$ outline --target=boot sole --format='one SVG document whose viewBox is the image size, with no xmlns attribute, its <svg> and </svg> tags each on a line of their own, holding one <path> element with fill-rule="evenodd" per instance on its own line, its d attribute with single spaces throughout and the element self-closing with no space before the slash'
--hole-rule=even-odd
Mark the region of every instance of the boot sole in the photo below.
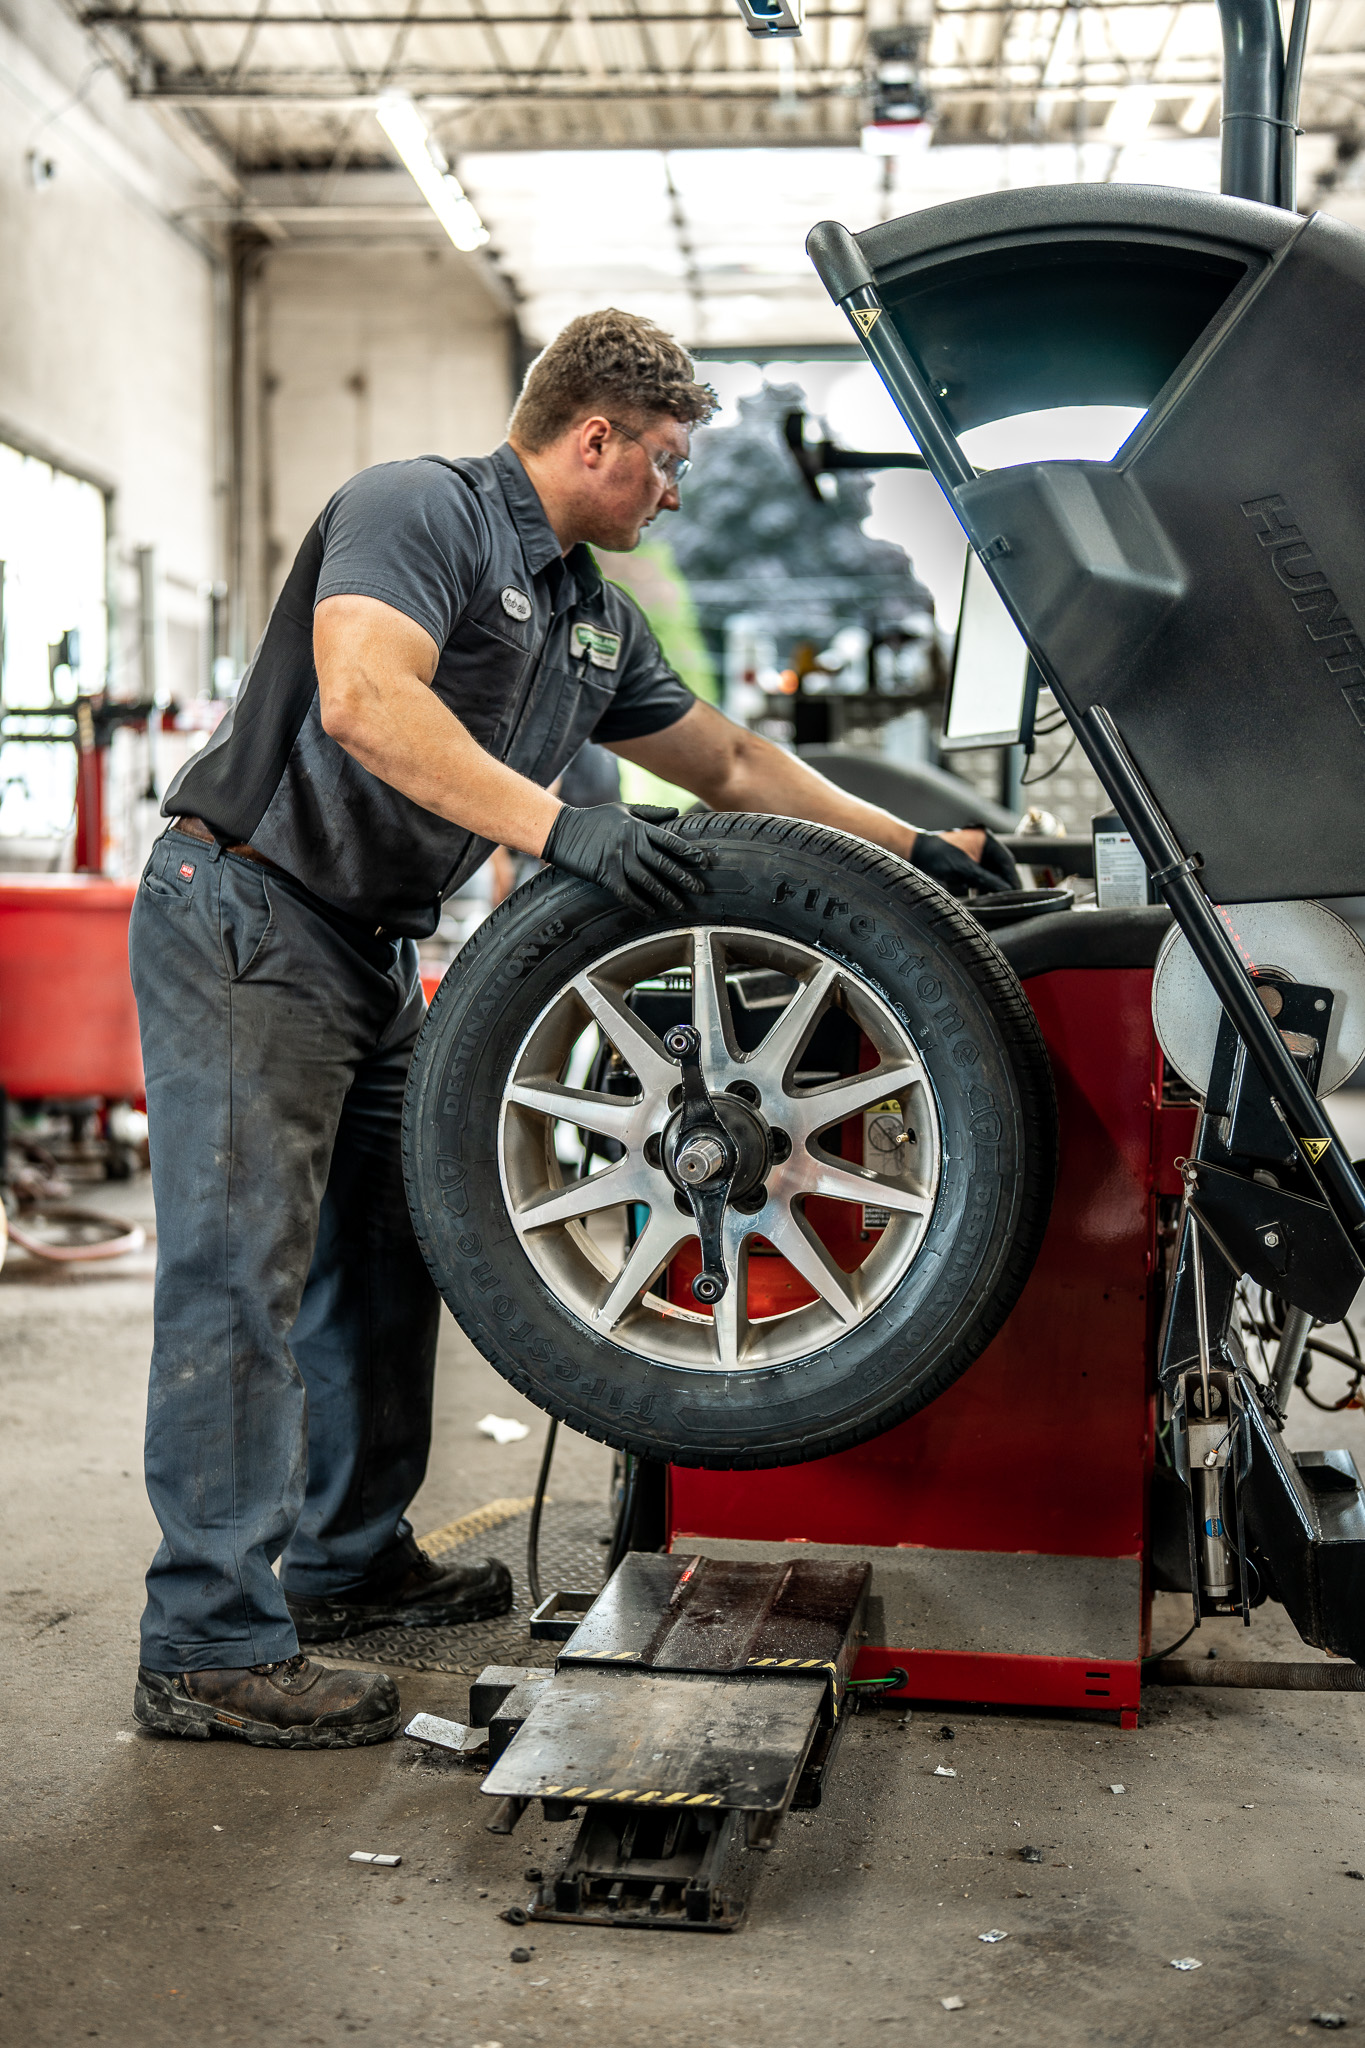
<svg viewBox="0 0 1365 2048">
<path fill-rule="evenodd" d="M 289 1606 L 300 1645 L 316 1645 L 348 1639 L 382 1629 L 424 1629 L 452 1627 L 501 1617 L 511 1611 L 513 1599 L 497 1595 L 461 1608 L 454 1613 L 449 1605 L 429 1608 L 415 1607 L 400 1609 L 377 1607 L 323 1617 L 314 1617 Z"/>
<path fill-rule="evenodd" d="M 283 1728 L 250 1720 L 187 1698 L 153 1692 L 139 1679 L 135 1689 L 133 1713 L 138 1724 L 152 1732 L 186 1739 L 209 1740 L 215 1737 L 243 1741 L 256 1746 L 295 1749 L 338 1749 L 365 1746 L 391 1739 L 401 1720 L 401 1708 L 380 1720 L 353 1726 L 306 1724 Z"/>
</svg>

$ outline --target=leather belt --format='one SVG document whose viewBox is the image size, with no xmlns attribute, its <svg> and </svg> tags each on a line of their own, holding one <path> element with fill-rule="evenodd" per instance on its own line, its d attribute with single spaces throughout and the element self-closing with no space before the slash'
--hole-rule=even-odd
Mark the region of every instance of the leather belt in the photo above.
<svg viewBox="0 0 1365 2048">
<path fill-rule="evenodd" d="M 191 816 L 180 816 L 172 819 L 170 828 L 208 845 L 218 844 L 216 836 L 200 818 Z M 225 845 L 223 850 L 228 854 L 243 858 L 268 868 L 275 868 L 275 863 L 246 843 Z"/>
</svg>

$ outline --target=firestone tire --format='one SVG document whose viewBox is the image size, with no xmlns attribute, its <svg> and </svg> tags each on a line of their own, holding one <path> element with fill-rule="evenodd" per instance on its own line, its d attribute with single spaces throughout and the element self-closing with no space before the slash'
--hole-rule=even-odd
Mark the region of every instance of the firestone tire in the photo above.
<svg viewBox="0 0 1365 2048">
<path fill-rule="evenodd" d="M 499 1121 L 519 1046 L 568 980 L 655 928 L 593 887 L 546 871 L 513 895 L 472 937 L 436 993 L 415 1050 L 403 1117 L 408 1198 L 424 1256 L 447 1305 L 476 1348 L 522 1395 L 577 1431 L 638 1456 L 724 1470 L 792 1464 L 849 1448 L 911 1416 L 949 1388 L 996 1334 L 1023 1288 L 1043 1238 L 1055 1179 L 1056 1113 L 1050 1066 L 1036 1021 L 1016 976 L 978 923 L 914 868 L 862 841 L 795 821 L 735 814 L 685 817 L 678 828 L 710 848 L 714 868 L 688 924 L 770 933 L 823 956 L 899 1021 L 927 1073 L 941 1141 L 941 1166 L 922 1243 L 897 1284 L 855 1328 L 780 1366 L 685 1371 L 607 1337 L 570 1309 L 530 1258 L 510 1215 L 503 1176 Z"/>
</svg>

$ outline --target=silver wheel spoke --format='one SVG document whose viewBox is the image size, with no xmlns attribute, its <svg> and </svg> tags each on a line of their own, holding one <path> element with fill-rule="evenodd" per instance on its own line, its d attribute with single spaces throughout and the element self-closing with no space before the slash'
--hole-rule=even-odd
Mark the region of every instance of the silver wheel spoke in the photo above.
<svg viewBox="0 0 1365 2048">
<path fill-rule="evenodd" d="M 701 1039 L 700 1058 L 702 1072 L 713 1091 L 723 1089 L 728 1073 L 740 1064 L 733 1047 L 728 991 L 725 986 L 723 961 L 718 966 L 714 936 L 707 928 L 696 928 L 692 935 L 692 1021 Z"/>
<path fill-rule="evenodd" d="M 727 1211 L 723 1239 L 723 1255 L 728 1284 L 726 1293 L 713 1310 L 716 1357 L 722 1370 L 734 1370 L 741 1364 L 750 1329 L 747 1311 L 747 1265 L 746 1244 L 753 1227 L 753 1219 Z"/>
<path fill-rule="evenodd" d="M 927 1215 L 933 1206 L 932 1198 L 846 1162 L 840 1166 L 807 1153 L 804 1158 L 796 1157 L 784 1174 L 784 1191 L 870 1205 L 914 1214 Z"/>
<path fill-rule="evenodd" d="M 558 1189 L 552 1189 L 515 1211 L 515 1222 L 521 1230 L 535 1230 L 570 1221 L 622 1203 L 658 1200 L 660 1178 L 639 1159 L 629 1159 Z"/>
<path fill-rule="evenodd" d="M 745 1071 L 768 1090 L 781 1091 L 789 1068 L 809 1036 L 837 981 L 838 970 L 833 963 L 822 960 L 810 978 L 799 988 L 753 1055 L 745 1062 Z"/>
<path fill-rule="evenodd" d="M 876 1070 L 830 1083 L 820 1089 L 788 1098 L 789 1105 L 774 1113 L 796 1142 L 812 1136 L 832 1124 L 890 1098 L 901 1098 L 923 1079 L 923 1070 L 918 1061 L 884 1065 Z"/>
<path fill-rule="evenodd" d="M 678 1078 L 678 1068 L 667 1057 L 658 1041 L 627 1008 L 615 992 L 600 988 L 587 972 L 576 976 L 571 985 L 607 1038 L 635 1074 L 646 1094 L 661 1092 L 666 1095 Z"/>
<path fill-rule="evenodd" d="M 610 1096 L 594 1091 L 580 1090 L 553 1082 L 532 1083 L 519 1081 L 508 1085 L 508 1101 L 549 1118 L 564 1120 L 576 1126 L 629 1145 L 636 1136 L 636 1128 L 647 1118 L 647 1106 L 641 1098 L 632 1099 Z M 648 1132 L 640 1130 L 639 1142 Z"/>
<path fill-rule="evenodd" d="M 860 1306 L 851 1285 L 852 1277 L 839 1268 L 824 1247 L 808 1233 L 795 1209 L 773 1203 L 764 1211 L 762 1235 L 835 1311 L 844 1322 L 851 1322 L 860 1314 Z"/>
<path fill-rule="evenodd" d="M 608 1331 L 613 1328 L 651 1285 L 682 1243 L 696 1231 L 691 1217 L 684 1217 L 675 1207 L 669 1194 L 656 1199 L 645 1228 L 628 1254 L 620 1272 L 602 1303 L 594 1312 L 594 1321 Z"/>
<path fill-rule="evenodd" d="M 508 1214 L 529 1264 L 566 1312 L 598 1335 L 603 1362 L 616 1351 L 685 1372 L 754 1372 L 794 1364 L 867 1323 L 919 1257 L 940 1184 L 942 1140 L 934 1093 L 911 1030 L 868 980 L 814 948 L 766 930 L 679 925 L 613 949 L 558 984 L 508 1063 L 499 1128 L 499 1171 Z M 762 1208 L 728 1207 L 721 1228 L 727 1292 L 708 1314 L 685 1289 L 669 1304 L 669 1275 L 681 1249 L 691 1265 L 698 1229 L 662 1168 L 662 1143 L 681 1074 L 661 1045 L 666 1024 L 689 1016 L 699 1036 L 701 1074 L 717 1099 L 739 1079 L 756 1083 L 758 1116 L 790 1141 L 790 1153 L 769 1165 Z M 563 1184 L 551 1140 L 557 1126 L 624 1149 L 620 1162 Z M 821 1199 L 889 1213 L 870 1234 L 852 1233 L 859 1265 L 846 1273 L 824 1241 L 848 1242 L 849 1210 L 830 1232 Z M 600 1035 L 638 1084 L 629 1098 L 609 1094 L 597 1068 L 587 1086 L 585 1060 Z M 853 1028 L 837 1036 L 848 1057 L 810 1057 L 810 1041 L 832 1008 Z M 753 1054 L 741 1049 L 739 1034 L 761 1017 L 776 1019 Z M 838 1066 L 839 1077 L 798 1090 L 792 1077 L 799 1069 Z M 838 1126 L 862 1132 L 867 1118 L 868 1167 L 859 1144 L 842 1160 Z M 895 1101 L 918 1143 L 897 1145 L 898 1119 L 872 1113 Z M 858 1034 L 875 1070 L 852 1073 Z M 750 1261 L 755 1237 L 778 1256 Z"/>
</svg>

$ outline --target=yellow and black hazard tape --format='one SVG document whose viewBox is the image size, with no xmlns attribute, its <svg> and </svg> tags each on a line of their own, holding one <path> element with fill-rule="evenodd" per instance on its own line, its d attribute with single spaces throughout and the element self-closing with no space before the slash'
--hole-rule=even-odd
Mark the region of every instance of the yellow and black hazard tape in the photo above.
<svg viewBox="0 0 1365 2048">
<path fill-rule="evenodd" d="M 767 1656 L 749 1658 L 747 1662 L 748 1668 L 778 1672 L 795 1671 L 824 1671 L 831 1680 L 830 1692 L 831 1706 L 834 1719 L 838 1718 L 840 1702 L 839 1677 L 837 1662 L 826 1659 Z"/>
<path fill-rule="evenodd" d="M 837 1676 L 837 1666 L 834 1661 L 815 1658 L 770 1657 L 750 1657 L 747 1662 L 750 1668 L 769 1668 L 777 1670 L 822 1670 Z"/>
<path fill-rule="evenodd" d="M 714 1793 L 665 1792 L 632 1788 L 596 1788 L 547 1785 L 535 1796 L 579 1802 L 626 1802 L 683 1807 L 719 1807 L 725 1804 L 722 1795 Z"/>
<path fill-rule="evenodd" d="M 595 1664 L 613 1662 L 638 1661 L 643 1653 L 638 1650 L 629 1650 L 612 1653 L 586 1653 L 577 1658 L 571 1648 L 566 1648 L 561 1657 L 562 1662 L 582 1662 L 588 1664 Z"/>
</svg>

